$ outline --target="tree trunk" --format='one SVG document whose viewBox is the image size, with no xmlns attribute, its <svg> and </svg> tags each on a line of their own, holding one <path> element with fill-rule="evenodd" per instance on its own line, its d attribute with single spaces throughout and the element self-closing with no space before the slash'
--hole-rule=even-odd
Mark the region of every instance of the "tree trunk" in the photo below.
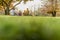
<svg viewBox="0 0 60 40">
<path fill-rule="evenodd" d="M 10 6 L 6 6 L 5 13 L 5 15 L 9 15 L 9 10 L 10 12 L 9 7 Z"/>
<path fill-rule="evenodd" d="M 2 1 L 2 7 L 3 5 L 3 0 Z"/>
<path fill-rule="evenodd" d="M 53 17 L 57 16 L 56 15 L 56 11 L 53 11 L 52 14 Z"/>
<path fill-rule="evenodd" d="M 52 5 L 53 9 L 52 16 L 55 17 L 56 16 L 56 12 L 57 0 L 53 0 L 52 3 L 53 1 Z"/>
</svg>

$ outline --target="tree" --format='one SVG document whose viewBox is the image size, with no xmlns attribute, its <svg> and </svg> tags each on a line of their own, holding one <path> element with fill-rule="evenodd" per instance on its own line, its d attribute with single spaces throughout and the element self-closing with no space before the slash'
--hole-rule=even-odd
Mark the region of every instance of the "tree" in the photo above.
<svg viewBox="0 0 60 40">
<path fill-rule="evenodd" d="M 52 13 L 52 16 L 55 17 L 56 16 L 56 12 L 57 4 L 57 0 L 50 0 L 48 1 L 52 4 L 48 6 L 49 5 L 44 5 L 46 6 L 48 10 L 47 11 L 48 13 Z"/>
<path fill-rule="evenodd" d="M 52 16 L 55 17 L 56 16 L 56 12 L 57 4 L 57 0 L 53 0 L 52 3 L 53 1 L 53 7 L 52 5 L 53 9 Z"/>
<path fill-rule="evenodd" d="M 57 5 L 57 0 L 50 0 L 52 4 L 51 3 L 52 8 L 52 12 L 51 12 L 53 17 L 57 16 L 56 15 L 56 11 Z"/>
<path fill-rule="evenodd" d="M 12 0 L 0 0 L 0 4 L 2 4 L 2 5 L 5 9 L 5 15 L 9 15 L 9 11 L 19 4 L 20 4 L 21 0 L 19 0 L 19 2 L 14 6 L 12 6 L 14 7 L 10 9 L 10 6 L 12 2 Z"/>
</svg>

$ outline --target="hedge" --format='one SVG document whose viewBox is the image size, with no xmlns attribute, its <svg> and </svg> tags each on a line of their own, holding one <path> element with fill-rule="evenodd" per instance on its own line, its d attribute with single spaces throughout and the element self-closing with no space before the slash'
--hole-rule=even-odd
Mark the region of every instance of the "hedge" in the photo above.
<svg viewBox="0 0 60 40">
<path fill-rule="evenodd" d="M 56 17 L 38 17 L 40 16 L 36 17 L 34 17 L 30 16 L 32 17 L 28 16 L 19 16 L 21 17 L 17 16 L 1 16 L 0 19 L 0 40 L 60 40 L 60 18 Z"/>
</svg>

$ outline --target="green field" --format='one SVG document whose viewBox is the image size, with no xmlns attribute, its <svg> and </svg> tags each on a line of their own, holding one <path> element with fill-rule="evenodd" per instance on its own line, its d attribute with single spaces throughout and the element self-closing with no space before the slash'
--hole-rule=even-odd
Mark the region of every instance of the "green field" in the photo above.
<svg viewBox="0 0 60 40">
<path fill-rule="evenodd" d="M 0 16 L 0 40 L 60 40 L 60 17 L 47 17 L 33 16 Z"/>
</svg>

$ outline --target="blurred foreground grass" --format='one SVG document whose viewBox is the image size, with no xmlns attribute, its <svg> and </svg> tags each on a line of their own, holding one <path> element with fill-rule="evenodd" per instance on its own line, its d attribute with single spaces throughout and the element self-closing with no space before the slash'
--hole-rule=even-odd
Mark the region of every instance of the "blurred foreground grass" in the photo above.
<svg viewBox="0 0 60 40">
<path fill-rule="evenodd" d="M 0 16 L 0 40 L 60 40 L 60 17 L 43 17 L 35 16 L 37 17 L 29 16 Z"/>
</svg>

